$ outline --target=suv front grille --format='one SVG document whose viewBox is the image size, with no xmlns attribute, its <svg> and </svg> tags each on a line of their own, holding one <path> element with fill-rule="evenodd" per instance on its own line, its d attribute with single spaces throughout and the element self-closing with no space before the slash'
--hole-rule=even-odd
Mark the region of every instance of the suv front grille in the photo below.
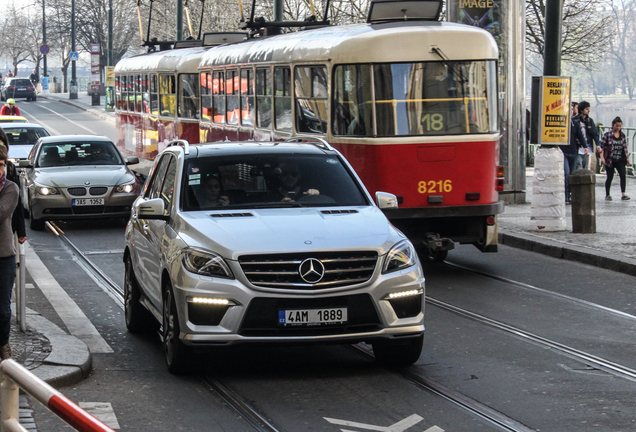
<svg viewBox="0 0 636 432">
<path fill-rule="evenodd" d="M 363 283 L 369 280 L 373 274 L 378 257 L 375 251 L 353 251 L 351 252 L 316 252 L 262 255 L 251 255 L 239 257 L 239 262 L 243 271 L 248 279 L 253 285 L 261 287 L 274 288 L 310 290 L 339 287 Z M 300 267 L 303 262 L 311 258 L 319 260 L 324 267 L 324 276 L 316 283 L 309 283 L 302 278 L 300 272 Z"/>
</svg>

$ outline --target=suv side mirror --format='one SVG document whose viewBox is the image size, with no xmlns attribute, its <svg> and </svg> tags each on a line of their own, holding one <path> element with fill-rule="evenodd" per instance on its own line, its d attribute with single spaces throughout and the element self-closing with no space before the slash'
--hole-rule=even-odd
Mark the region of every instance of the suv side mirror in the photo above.
<svg viewBox="0 0 636 432">
<path fill-rule="evenodd" d="M 394 209 L 398 208 L 398 204 L 397 197 L 392 194 L 384 192 L 376 192 L 376 200 L 377 206 L 381 209 Z"/>
<path fill-rule="evenodd" d="M 139 162 L 139 158 L 135 156 L 131 156 L 126 158 L 126 165 L 131 165 L 140 163 Z"/>
<path fill-rule="evenodd" d="M 139 203 L 137 211 L 137 215 L 139 219 L 157 220 L 161 220 L 168 221 L 170 217 L 164 214 L 165 208 L 164 202 L 162 198 L 153 199 L 142 201 Z"/>
</svg>

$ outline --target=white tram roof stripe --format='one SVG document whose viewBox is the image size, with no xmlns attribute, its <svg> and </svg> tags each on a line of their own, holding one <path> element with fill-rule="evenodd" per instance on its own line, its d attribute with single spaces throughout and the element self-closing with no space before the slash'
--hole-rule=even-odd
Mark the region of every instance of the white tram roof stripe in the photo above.
<svg viewBox="0 0 636 432">
<path fill-rule="evenodd" d="M 498 59 L 498 52 L 495 40 L 487 31 L 475 27 L 458 24 L 441 22 L 394 22 L 381 24 L 360 24 L 326 27 L 264 38 L 258 38 L 236 44 L 231 44 L 215 47 L 203 54 L 200 65 L 201 68 L 220 66 L 231 64 L 246 64 L 268 62 L 282 62 L 286 63 L 326 61 L 336 64 L 344 63 L 385 62 L 441 61 L 440 57 L 430 49 L 434 46 L 439 47 L 449 60 L 475 60 Z"/>
<path fill-rule="evenodd" d="M 119 61 L 115 67 L 115 73 L 123 73 L 163 71 L 169 72 L 190 73 L 198 73 L 198 67 L 203 53 L 211 48 L 209 47 L 193 47 L 180 49 L 162 51 L 126 58 Z"/>
</svg>

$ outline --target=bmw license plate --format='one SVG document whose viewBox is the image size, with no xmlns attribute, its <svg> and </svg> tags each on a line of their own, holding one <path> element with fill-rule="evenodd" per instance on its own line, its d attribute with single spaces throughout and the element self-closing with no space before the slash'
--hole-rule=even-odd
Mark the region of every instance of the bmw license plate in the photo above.
<svg viewBox="0 0 636 432">
<path fill-rule="evenodd" d="M 279 310 L 279 324 L 286 326 L 314 326 L 345 323 L 347 320 L 347 308 L 325 308 L 321 309 L 305 309 L 283 310 Z"/>
<path fill-rule="evenodd" d="M 104 198 L 89 198 L 87 199 L 73 199 L 72 201 L 72 205 L 75 206 L 89 206 L 100 205 L 104 205 Z"/>
</svg>

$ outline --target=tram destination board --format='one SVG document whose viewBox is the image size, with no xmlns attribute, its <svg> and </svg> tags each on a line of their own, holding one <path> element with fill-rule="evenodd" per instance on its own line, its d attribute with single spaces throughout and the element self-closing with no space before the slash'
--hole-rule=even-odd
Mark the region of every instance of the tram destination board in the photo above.
<svg viewBox="0 0 636 432">
<path fill-rule="evenodd" d="M 532 116 L 531 141 L 536 144 L 561 145 L 567 144 L 569 140 L 570 116 L 570 97 L 571 77 L 533 77 L 532 88 Z"/>
</svg>

